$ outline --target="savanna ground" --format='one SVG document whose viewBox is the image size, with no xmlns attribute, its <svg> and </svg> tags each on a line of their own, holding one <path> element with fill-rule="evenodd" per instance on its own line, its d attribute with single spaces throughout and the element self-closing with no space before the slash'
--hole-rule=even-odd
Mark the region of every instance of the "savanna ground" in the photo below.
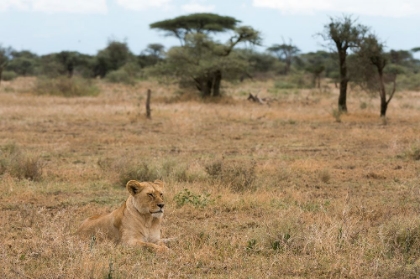
<svg viewBox="0 0 420 279">
<path fill-rule="evenodd" d="M 132 87 L 98 82 L 101 92 L 98 96 L 70 98 L 34 95 L 31 91 L 34 80 L 26 78 L 2 84 L 0 88 L 0 146 L 1 150 L 0 189 L 0 278 L 420 278 L 420 92 L 399 92 L 391 103 L 386 121 L 380 119 L 378 97 L 371 98 L 366 93 L 350 90 L 348 100 L 349 114 L 339 115 L 335 112 L 338 91 L 333 87 L 321 90 L 275 90 L 272 82 L 248 82 L 224 87 L 228 99 L 216 102 L 205 102 L 193 99 L 175 100 L 173 92 L 179 89 L 148 81 Z M 166 183 L 166 213 L 163 226 L 164 237 L 177 237 L 170 245 L 171 253 L 158 254 L 142 249 L 80 240 L 74 234 L 82 220 L 96 213 L 106 212 L 117 208 L 128 195 L 122 184 L 130 178 L 145 179 L 162 178 Z M 245 101 L 248 93 L 277 98 L 270 106 Z M 152 120 L 146 120 L 144 104 L 147 87 L 152 89 Z"/>
</svg>

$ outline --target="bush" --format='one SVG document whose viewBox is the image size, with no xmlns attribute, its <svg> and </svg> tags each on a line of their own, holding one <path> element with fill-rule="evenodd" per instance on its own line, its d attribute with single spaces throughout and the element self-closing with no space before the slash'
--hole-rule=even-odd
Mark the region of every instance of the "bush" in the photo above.
<svg viewBox="0 0 420 279">
<path fill-rule="evenodd" d="M 52 95 L 68 97 L 93 96 L 99 95 L 99 89 L 94 85 L 92 80 L 76 77 L 70 78 L 61 76 L 57 78 L 48 78 L 44 77 L 38 78 L 35 88 L 35 92 L 40 95 Z"/>
<path fill-rule="evenodd" d="M 398 75 L 397 80 L 397 84 L 398 90 L 406 90 L 419 91 L 420 89 L 420 73 L 416 73 L 418 74 L 410 74 Z"/>
<path fill-rule="evenodd" d="M 389 224 L 386 225 L 381 228 L 381 235 L 382 241 L 385 247 L 385 250 L 389 257 L 401 255 L 408 261 L 418 259 L 420 256 L 420 222 L 415 218 L 399 218 L 391 220 Z"/>
<path fill-rule="evenodd" d="M 143 163 L 139 164 L 134 164 L 121 171 L 119 177 L 119 184 L 125 187 L 127 182 L 130 180 L 136 180 L 141 182 L 146 181 L 153 181 L 157 179 L 162 179 L 162 178 L 159 174 L 156 168 L 150 167 L 149 167 L 147 163 Z"/>
<path fill-rule="evenodd" d="M 290 74 L 286 76 L 283 76 L 275 81 L 274 86 L 275 89 L 297 89 L 312 88 L 313 86 L 311 82 L 311 78 L 303 74 L 299 73 L 293 73 L 295 74 Z"/>
<path fill-rule="evenodd" d="M 101 169 L 108 173 L 112 173 L 117 174 L 116 179 L 116 183 L 124 187 L 129 180 L 148 181 L 153 181 L 157 179 L 160 179 L 164 181 L 187 182 L 193 182 L 200 178 L 200 174 L 190 172 L 188 169 L 188 165 L 180 163 L 174 160 L 169 160 L 165 161 L 161 164 L 146 163 L 146 159 L 141 161 L 128 155 L 129 156 L 122 156 L 122 158 L 117 160 L 107 158 L 99 160 L 98 164 Z"/>
<path fill-rule="evenodd" d="M 135 84 L 135 80 L 125 71 L 121 69 L 118 70 L 109 72 L 105 77 L 106 81 L 113 83 L 123 83 L 129 85 L 133 85 Z"/>
<path fill-rule="evenodd" d="M 28 156 L 22 152 L 20 148 L 14 144 L 9 144 L 0 148 L 0 175 L 1 175 L 7 172 L 12 176 L 21 179 L 26 179 L 36 181 L 40 181 L 42 177 L 42 173 L 44 164 L 40 158 Z"/>
<path fill-rule="evenodd" d="M 198 195 L 194 194 L 187 189 L 184 189 L 184 190 L 180 192 L 174 196 L 174 200 L 179 208 L 187 204 L 190 204 L 197 208 L 203 208 L 207 206 L 209 204 L 213 202 L 213 200 L 209 198 L 211 194 Z"/>
<path fill-rule="evenodd" d="M 128 63 L 124 65 L 124 66 L 117 70 L 111 71 L 107 74 L 105 78 L 108 82 L 117 83 L 123 83 L 129 85 L 133 85 L 135 84 L 141 70 L 138 66 L 132 63 Z"/>
<path fill-rule="evenodd" d="M 420 147 L 419 147 L 415 146 L 417 147 L 413 147 L 408 151 L 406 152 L 407 156 L 413 160 L 418 161 L 420 160 Z"/>
<path fill-rule="evenodd" d="M 204 166 L 207 173 L 211 178 L 213 182 L 227 184 L 233 192 L 242 192 L 248 190 L 254 190 L 256 185 L 255 186 L 256 176 L 256 163 L 253 161 L 247 164 L 241 163 L 229 162 L 221 161 L 217 161 Z"/>
<path fill-rule="evenodd" d="M 17 76 L 17 74 L 13 71 L 4 71 L 2 74 L 2 80 L 6 81 L 10 81 L 16 78 Z"/>
</svg>

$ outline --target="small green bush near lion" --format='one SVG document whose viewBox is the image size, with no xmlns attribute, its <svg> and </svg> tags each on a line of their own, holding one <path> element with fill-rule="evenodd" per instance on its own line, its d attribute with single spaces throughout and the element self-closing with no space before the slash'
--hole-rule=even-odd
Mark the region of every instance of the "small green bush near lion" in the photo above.
<svg viewBox="0 0 420 279">
<path fill-rule="evenodd" d="M 0 262 L 2 278 L 418 278 L 420 273 L 420 241 L 419 196 L 420 93 L 413 91 L 398 92 L 388 108 L 386 126 L 379 116 L 379 100 L 362 92 L 350 90 L 348 97 L 348 112 L 335 115 L 332 111 L 336 106 L 338 91 L 331 83 L 327 94 L 303 87 L 293 88 L 293 94 L 279 94 L 279 84 L 274 81 L 249 80 L 236 84 L 223 83 L 224 98 L 214 102 L 197 98 L 176 98 L 177 86 L 145 80 L 133 86 L 98 80 L 84 83 L 74 78 L 47 81 L 30 78 L 15 78 L 0 88 Z M 73 234 L 83 220 L 92 215 L 108 212 L 120 206 L 129 195 L 123 186 L 127 179 L 153 180 L 162 179 L 165 183 L 165 212 L 162 236 L 177 239 L 170 243 L 171 253 L 157 254 L 150 251 L 96 240 L 82 241 Z M 249 102 L 242 91 L 277 100 L 267 105 Z M 147 89 L 151 89 L 152 119 L 146 119 L 144 102 Z"/>
</svg>

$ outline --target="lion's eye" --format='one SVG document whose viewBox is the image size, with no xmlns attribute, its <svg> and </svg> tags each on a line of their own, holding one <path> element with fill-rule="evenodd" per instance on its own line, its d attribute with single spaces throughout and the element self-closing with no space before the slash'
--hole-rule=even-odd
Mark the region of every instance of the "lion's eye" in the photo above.
<svg viewBox="0 0 420 279">
<path fill-rule="evenodd" d="M 148 196 L 152 198 L 154 198 L 153 194 L 151 193 L 149 193 Z"/>
</svg>

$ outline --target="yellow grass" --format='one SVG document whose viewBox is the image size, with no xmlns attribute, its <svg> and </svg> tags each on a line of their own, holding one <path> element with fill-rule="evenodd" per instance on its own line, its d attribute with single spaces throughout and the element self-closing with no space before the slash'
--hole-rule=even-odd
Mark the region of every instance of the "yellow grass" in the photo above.
<svg viewBox="0 0 420 279">
<path fill-rule="evenodd" d="M 149 81 L 130 87 L 98 82 L 101 92 L 97 97 L 68 98 L 32 95 L 34 79 L 19 79 L 1 84 L 0 91 L 0 159 L 7 163 L 9 146 L 19 148 L 23 165 L 27 157 L 42 160 L 42 179 L 38 181 L 20 179 L 14 175 L 10 165 L 0 177 L 0 273 L 2 278 L 417 278 L 420 273 L 420 92 L 400 92 L 390 105 L 386 124 L 379 116 L 379 102 L 362 93 L 350 90 L 348 100 L 349 113 L 340 116 L 341 123 L 333 116 L 338 92 L 333 87 L 323 92 L 312 90 L 272 92 L 273 82 L 249 82 L 233 85 L 226 84 L 224 89 L 228 97 L 226 101 L 206 102 L 194 100 L 174 101 L 175 86 L 165 86 Z M 82 220 L 93 214 L 109 211 L 119 206 L 128 195 L 119 180 L 126 169 L 143 163 L 166 181 L 166 211 L 163 236 L 178 238 L 170 246 L 172 253 L 161 255 L 137 248 L 118 246 L 109 243 L 83 242 L 73 235 Z M 249 175 L 254 179 L 250 188 L 233 188 L 230 173 L 220 172 L 220 176 L 210 177 L 205 168 L 218 162 L 237 177 Z M 246 102 L 247 93 L 276 98 L 269 106 Z M 152 89 L 152 120 L 146 120 L 144 103 L 147 87 Z M 255 173 L 245 173 L 255 163 Z M 189 195 L 190 201 L 180 200 L 181 195 Z"/>
</svg>

